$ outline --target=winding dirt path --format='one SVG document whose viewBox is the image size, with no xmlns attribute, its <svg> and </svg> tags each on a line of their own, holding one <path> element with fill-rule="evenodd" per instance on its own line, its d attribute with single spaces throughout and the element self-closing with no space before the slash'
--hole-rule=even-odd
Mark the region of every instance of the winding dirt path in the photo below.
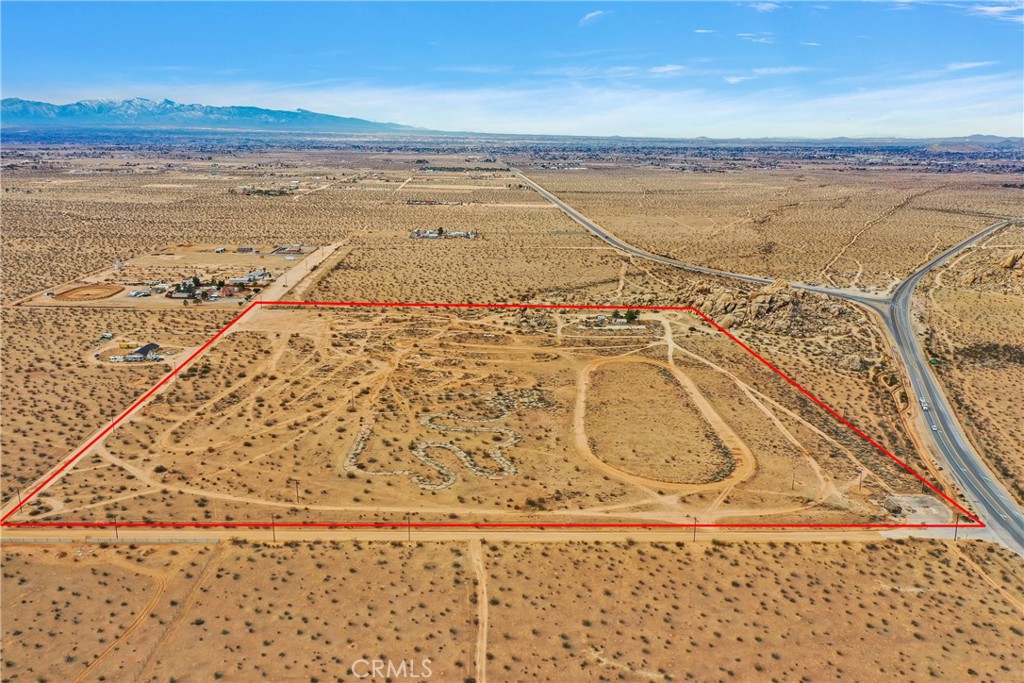
<svg viewBox="0 0 1024 683">
<path fill-rule="evenodd" d="M 132 565 L 114 561 L 107 561 L 106 563 L 131 572 L 148 576 L 154 580 L 155 589 L 149 603 L 141 610 L 136 618 L 111 644 L 92 660 L 92 662 L 75 677 L 74 682 L 81 683 L 89 678 L 99 665 L 103 663 L 114 651 L 120 648 L 131 635 L 137 631 L 148 618 L 167 590 L 168 582 L 164 572 L 137 565 Z"/>
<path fill-rule="evenodd" d="M 199 590 L 206 580 L 214 571 L 219 564 L 223 551 L 221 545 L 216 545 L 207 560 L 205 565 L 193 583 L 188 593 L 182 601 L 175 616 L 163 631 L 152 648 L 144 663 L 143 667 L 136 680 L 145 681 L 150 679 L 157 662 L 157 656 L 161 647 L 180 626 L 185 617 L 189 615 L 199 595 Z"/>
</svg>

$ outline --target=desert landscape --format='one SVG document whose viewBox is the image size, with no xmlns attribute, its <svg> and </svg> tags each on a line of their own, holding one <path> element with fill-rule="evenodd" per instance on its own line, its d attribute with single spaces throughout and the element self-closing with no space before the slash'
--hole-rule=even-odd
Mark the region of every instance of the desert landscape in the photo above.
<svg viewBox="0 0 1024 683">
<path fill-rule="evenodd" d="M 404 663 L 404 681 L 417 671 L 444 680 L 709 680 L 870 679 L 882 678 L 1005 681 L 1020 669 L 1021 559 L 978 541 L 960 546 L 935 541 L 896 541 L 840 543 L 583 541 L 526 543 L 486 540 L 463 542 L 369 542 L 259 543 L 13 546 L 4 547 L 4 678 L 11 681 L 60 680 L 358 680 L 377 659 Z M 999 590 L 984 583 L 987 570 L 1001 576 Z M 190 651 L 187 670 L 180 665 L 183 650 Z M 83 592 L 75 587 L 85 582 L 98 588 Z"/>
<path fill-rule="evenodd" d="M 921 311 L 928 333 L 926 345 L 937 362 L 936 369 L 968 431 L 969 436 L 994 469 L 999 472 L 1018 501 L 1024 501 L 1024 419 L 1016 397 L 1024 377 L 1024 353 L 1020 332 L 1024 327 L 1024 232 L 1020 227 L 996 234 L 936 274 L 927 291 Z"/>
<path fill-rule="evenodd" d="M 814 161 L 797 164 L 780 164 L 765 168 L 708 164 L 700 172 L 620 162 L 581 165 L 559 170 L 522 166 L 528 176 L 623 240 L 651 252 L 726 271 L 841 288 L 886 291 L 931 256 L 977 232 L 997 218 L 1019 215 L 1020 193 L 1004 186 L 1004 174 L 889 172 Z"/>
<path fill-rule="evenodd" d="M 356 680 L 378 661 L 404 666 L 393 681 L 430 671 L 435 680 L 1006 680 L 1021 670 L 1022 559 L 969 527 L 956 484 L 922 442 L 902 366 L 876 319 L 857 304 L 793 287 L 798 281 L 882 292 L 937 252 L 994 221 L 980 212 L 1010 213 L 1016 194 L 987 177 L 957 178 L 807 166 L 688 174 L 611 154 L 581 171 L 553 170 L 544 154 L 330 149 L 212 152 L 199 160 L 159 150 L 4 149 L 3 502 L 10 515 L 3 530 L 3 680 Z M 1018 229 L 1004 230 L 938 272 L 919 306 L 940 376 L 974 427 L 970 436 L 1013 486 L 1019 417 L 1012 401 L 1013 357 L 994 347 L 1018 328 Z M 687 272 L 621 252 L 600 241 L 515 175 L 516 168 L 631 243 L 698 263 L 779 279 L 767 285 Z M 935 229 L 906 241 L 901 231 L 920 219 Z M 800 529 L 819 524 L 856 525 L 850 530 Z M 268 277 L 228 285 L 263 268 Z"/>
<path fill-rule="evenodd" d="M 411 511 L 423 522 L 453 519 L 480 521 L 642 521 L 719 523 L 760 521 L 878 523 L 921 511 L 920 521 L 947 522 L 948 514 L 915 477 L 794 391 L 788 384 L 690 311 L 577 312 L 571 309 L 410 309 L 290 306 L 264 306 L 246 316 L 176 379 L 19 512 L 11 521 L 202 521 L 262 522 L 275 514 L 290 522 L 388 521 Z"/>
<path fill-rule="evenodd" d="M 1024 683 L 1024 5 L 1021 0 L 973 2 L 480 2 L 0 2 L 0 683 Z"/>
</svg>

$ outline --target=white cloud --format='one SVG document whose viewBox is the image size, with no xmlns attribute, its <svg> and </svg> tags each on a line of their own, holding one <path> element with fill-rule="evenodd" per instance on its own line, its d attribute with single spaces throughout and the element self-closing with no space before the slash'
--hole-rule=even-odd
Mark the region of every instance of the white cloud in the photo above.
<svg viewBox="0 0 1024 683">
<path fill-rule="evenodd" d="M 586 14 L 578 21 L 578 26 L 582 27 L 593 23 L 604 17 L 613 13 L 612 11 L 602 10 L 596 10 L 598 11 L 593 11 Z"/>
<path fill-rule="evenodd" d="M 749 42 L 765 44 L 772 44 L 775 42 L 772 32 L 759 32 L 757 33 L 741 33 L 735 34 L 741 39 Z"/>
<path fill-rule="evenodd" d="M 977 61 L 975 62 L 959 62 L 947 64 L 945 68 L 946 71 L 961 71 L 974 69 L 996 65 L 1000 62 L 994 61 Z"/>
<path fill-rule="evenodd" d="M 128 83 L 106 86 L 42 87 L 17 93 L 24 98 L 61 103 L 93 98 L 135 96 L 214 105 L 249 105 L 292 110 L 297 108 L 444 130 L 473 130 L 482 132 L 568 135 L 631 135 L 661 137 L 788 137 L 881 136 L 936 137 L 983 133 L 1018 137 L 1024 125 L 1020 104 L 1023 89 L 1018 72 L 986 75 L 950 72 L 939 78 L 877 87 L 860 83 L 847 85 L 832 95 L 813 95 L 794 87 L 762 87 L 756 82 L 746 87 L 663 87 L 667 83 L 691 84 L 690 80 L 659 79 L 567 82 L 563 80 L 533 85 L 481 87 L 381 87 L 358 81 L 335 81 L 303 86 L 259 81 L 207 84 Z M 752 75 L 726 76 L 725 84 L 734 85 L 753 79 Z"/>
<path fill-rule="evenodd" d="M 817 47 L 821 47 L 820 43 L 807 41 L 805 42 L 800 42 L 799 44 L 803 46 Z"/>
<path fill-rule="evenodd" d="M 715 33 L 715 30 L 709 29 L 697 29 L 692 32 L 699 34 L 710 34 Z"/>
<path fill-rule="evenodd" d="M 964 10 L 968 13 L 976 16 L 1020 23 L 1024 23 L 1024 0 L 1009 1 L 1011 2 L 978 4 L 972 3 L 965 3 L 952 6 L 957 6 Z"/>
<path fill-rule="evenodd" d="M 752 69 L 753 73 L 760 75 L 787 75 L 807 72 L 815 70 L 811 67 L 803 66 L 780 66 L 776 67 L 764 67 Z"/>
<path fill-rule="evenodd" d="M 772 12 L 780 8 L 779 4 L 772 2 L 756 2 L 751 4 L 748 6 L 759 12 Z"/>
<path fill-rule="evenodd" d="M 611 79 L 649 79 L 670 77 L 684 74 L 695 75 L 709 75 L 706 70 L 696 70 L 688 66 L 676 64 L 664 64 L 652 66 L 618 65 L 605 67 L 587 66 L 546 67 L 528 72 L 528 76 L 569 80 L 574 82 L 595 81 L 605 81 Z"/>
<path fill-rule="evenodd" d="M 957 73 L 995 65 L 1001 63 L 997 61 L 977 61 L 975 62 L 956 62 L 948 64 L 941 68 L 921 71 L 905 74 L 902 78 L 906 80 L 921 80 L 945 78 Z"/>
</svg>

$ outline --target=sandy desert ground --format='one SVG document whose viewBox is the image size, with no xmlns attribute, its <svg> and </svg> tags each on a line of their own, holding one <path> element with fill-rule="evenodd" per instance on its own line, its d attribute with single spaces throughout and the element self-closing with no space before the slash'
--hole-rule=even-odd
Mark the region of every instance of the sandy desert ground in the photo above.
<svg viewBox="0 0 1024 683">
<path fill-rule="evenodd" d="M 569 311 L 309 309 L 267 306 L 249 315 L 20 514 L 19 520 L 400 520 L 413 511 L 418 520 L 865 521 L 951 516 L 919 483 L 796 393 L 778 375 L 691 313 L 643 313 L 638 326 L 598 327 Z M 380 658 L 432 662 L 435 680 L 879 680 L 1005 680 L 1020 674 L 1022 563 L 990 543 L 923 541 L 734 542 L 712 535 L 695 544 L 562 540 L 547 543 L 462 540 L 428 542 L 234 543 L 226 531 L 221 543 L 3 545 L 3 680 L 327 680 L 354 678 L 353 661 Z M 162 277 L 167 247 L 299 244 L 332 248 L 303 279 L 275 281 L 266 296 L 291 301 L 412 301 L 697 307 L 930 479 L 938 473 L 916 448 L 899 367 L 866 314 L 850 305 L 786 287 L 737 284 L 629 259 L 595 240 L 492 158 L 475 152 L 279 150 L 270 153 L 95 149 L 24 150 L 3 176 L 3 391 L 2 496 L 8 503 L 69 455 L 238 313 L 238 306 L 157 308 L 144 299 L 119 308 L 86 299 L 36 307 L 19 302 L 36 293 L 100 278 L 120 259 L 140 277 Z M 884 288 L 934 251 L 1013 209 L 1013 198 L 990 178 L 817 167 L 703 176 L 613 163 L 599 173 L 541 171 L 516 164 L 603 225 L 646 248 L 718 267 L 800 280 Z M 933 347 L 963 360 L 945 365 L 967 411 L 995 406 L 971 436 L 990 453 L 1016 448 L 1012 398 L 999 399 L 1016 371 L 988 346 L 1020 324 L 1016 269 L 994 270 L 973 285 L 946 291 L 970 257 L 930 292 L 927 313 Z M 115 365 L 104 358 L 127 341 L 156 342 L 172 352 L 165 361 Z M 1019 231 L 976 250 L 984 264 L 1020 248 Z M 476 232 L 474 238 L 412 239 L 412 231 Z M 964 317 L 980 303 L 993 312 L 972 327 Z M 921 217 L 933 229 L 905 234 Z"/>
<path fill-rule="evenodd" d="M 220 544 L 101 547 L 94 545 L 4 549 L 4 680 L 272 681 L 357 680 L 349 671 L 357 660 L 387 657 L 430 662 L 444 680 L 462 680 L 461 671 L 472 669 L 475 652 L 475 573 L 465 546 L 338 543 L 264 546 L 224 542 Z"/>
<path fill-rule="evenodd" d="M 1005 175 L 900 173 L 811 165 L 795 169 L 734 170 L 721 173 L 689 173 L 624 163 L 558 171 L 522 167 L 528 176 L 606 229 L 637 247 L 692 263 L 733 272 L 829 286 L 884 290 L 897 283 L 931 256 L 975 233 L 999 216 L 1018 216 L 1021 203 L 1020 190 L 1004 187 Z"/>
<path fill-rule="evenodd" d="M 893 506 L 915 508 L 920 482 L 795 391 L 777 375 L 690 312 L 644 312 L 633 325 L 587 327 L 597 316 L 569 311 L 336 308 L 262 307 L 242 320 L 160 394 L 116 430 L 14 519 L 54 522 L 118 519 L 140 521 L 265 521 L 272 515 L 291 522 L 388 521 L 412 511 L 422 520 L 517 521 L 754 522 L 877 522 L 892 519 Z"/>
<path fill-rule="evenodd" d="M 263 544 L 259 543 L 13 546 L 4 547 L 4 680 L 273 681 L 357 680 L 373 658 L 429 668 L 432 681 L 599 680 L 603 681 L 948 680 L 1007 681 L 1021 670 L 1021 559 L 983 543 L 948 544 L 936 541 L 882 541 L 874 543 L 621 542 L 491 543 L 486 540 L 463 542 Z M 1002 591 L 988 585 L 981 568 L 1001 574 Z"/>
<path fill-rule="evenodd" d="M 92 309 L 88 308 L 4 308 L 1 315 L 5 330 L 2 357 L 5 379 L 0 389 L 5 417 L 2 468 L 2 495 L 5 502 L 47 470 L 63 461 L 80 443 L 131 404 L 188 355 L 230 320 L 230 314 L 215 311 L 177 310 L 170 312 Z M 126 341 L 142 344 L 153 342 L 178 349 L 159 363 L 109 364 L 96 355 Z M 116 334 L 111 342 L 100 340 L 108 332 Z"/>
<path fill-rule="evenodd" d="M 1024 380 L 1024 347 L 1021 343 L 1024 326 L 1024 229 L 1011 227 L 967 253 L 936 274 L 922 303 L 929 351 L 940 362 L 935 368 L 964 423 L 968 435 L 1019 501 L 1024 501 L 1024 415 L 1020 408 L 1020 388 Z"/>
</svg>

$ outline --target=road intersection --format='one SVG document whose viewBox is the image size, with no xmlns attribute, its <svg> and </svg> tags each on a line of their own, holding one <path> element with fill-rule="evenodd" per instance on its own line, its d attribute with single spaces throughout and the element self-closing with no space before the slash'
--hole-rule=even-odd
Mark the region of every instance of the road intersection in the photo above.
<svg viewBox="0 0 1024 683">
<path fill-rule="evenodd" d="M 1007 219 L 994 224 L 928 262 L 900 284 L 888 296 L 793 282 L 792 287 L 860 304 L 879 317 L 895 351 L 902 360 L 914 396 L 931 407 L 922 414 L 931 429 L 922 436 L 931 441 L 942 465 L 953 477 L 971 507 L 978 512 L 992 534 L 1018 554 L 1024 555 L 1024 516 L 1001 483 L 974 450 L 931 371 L 912 328 L 910 310 L 911 296 L 917 284 L 932 270 L 992 234 L 1023 219 Z M 216 540 L 219 536 L 259 538 L 280 536 L 292 540 L 312 538 L 392 538 L 406 533 L 405 527 L 362 529 L 315 528 L 307 529 L 224 529 L 122 528 L 122 536 L 170 540 L 177 538 Z M 760 285 L 773 284 L 773 279 L 729 272 L 690 264 L 636 248 L 611 234 L 517 170 L 518 177 L 602 241 L 627 254 L 680 269 Z M 492 529 L 434 529 L 416 532 L 420 540 L 491 537 L 501 533 L 522 540 L 535 534 L 547 541 L 558 535 L 572 541 L 592 536 L 611 538 L 678 538 L 678 530 L 655 529 L 605 530 L 500 530 Z M 4 529 L 5 540 L 24 538 L 57 540 L 66 537 L 82 540 L 96 536 L 98 528 L 24 528 L 8 527 Z M 728 537 L 785 538 L 792 540 L 822 540 L 837 535 L 834 530 L 774 530 L 730 532 Z M 311 258 L 303 271 L 283 282 L 267 299 L 281 299 L 339 246 L 334 245 Z M 941 537 L 953 536 L 953 529 L 929 529 L 900 532 Z M 843 538 L 878 538 L 880 532 L 842 530 Z M 979 532 L 973 529 L 968 535 L 976 538 Z M 3 507 L 7 513 L 13 502 Z M 709 530 L 700 529 L 702 537 Z"/>
<path fill-rule="evenodd" d="M 912 393 L 924 408 L 924 417 L 931 430 L 922 436 L 932 443 L 942 465 L 953 477 L 970 506 L 981 514 L 982 520 L 1002 543 L 1024 557 L 1024 513 L 1013 501 L 1007 490 L 970 443 L 926 359 L 914 332 L 911 317 L 911 300 L 914 289 L 928 273 L 965 249 L 1006 227 L 1024 222 L 1024 218 L 1001 220 L 938 255 L 896 286 L 891 295 L 887 296 L 791 282 L 793 288 L 854 302 L 868 309 L 879 317 L 894 349 L 904 365 Z M 686 263 L 634 247 L 605 230 L 518 170 L 512 169 L 517 177 L 554 204 L 595 236 L 613 247 L 633 256 L 688 271 L 756 284 L 770 285 L 774 279 L 735 273 Z"/>
</svg>

